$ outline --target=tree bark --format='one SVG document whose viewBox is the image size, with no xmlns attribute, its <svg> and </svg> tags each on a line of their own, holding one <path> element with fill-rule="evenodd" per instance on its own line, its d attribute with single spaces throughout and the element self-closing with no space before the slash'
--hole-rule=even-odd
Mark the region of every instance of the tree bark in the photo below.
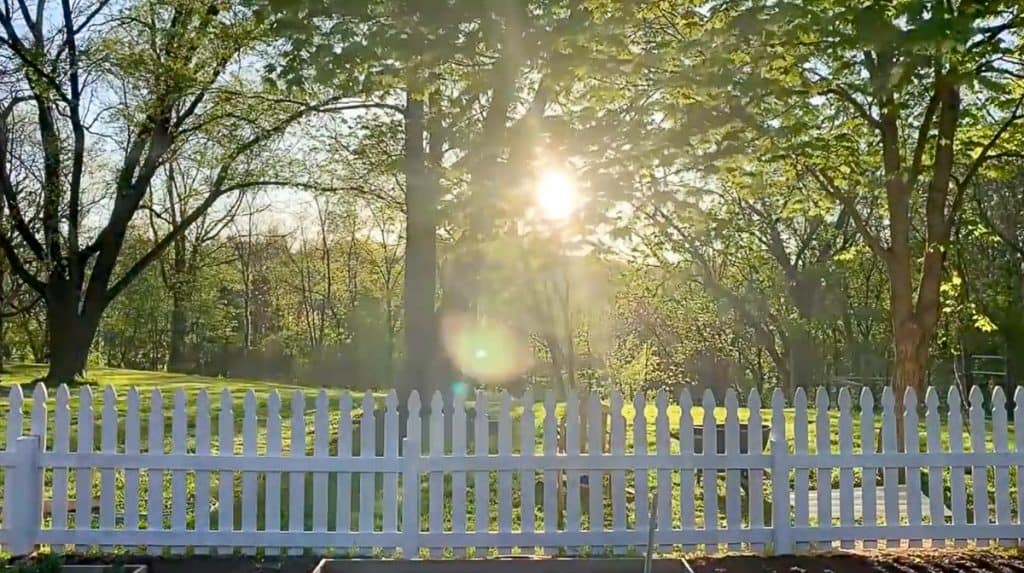
<svg viewBox="0 0 1024 573">
<path fill-rule="evenodd" d="M 75 381 L 86 369 L 89 352 L 97 332 L 103 309 L 95 302 L 85 304 L 80 312 L 76 305 L 78 291 L 74 286 L 64 281 L 51 278 L 46 295 L 47 323 L 50 327 L 48 340 L 49 364 L 45 380 L 48 385 L 53 385 Z"/>
<path fill-rule="evenodd" d="M 186 338 L 188 327 L 188 320 L 185 306 L 184 295 L 179 288 L 174 288 L 171 294 L 172 304 L 170 320 L 170 332 L 168 362 L 168 371 L 175 372 L 186 372 L 190 367 L 187 356 L 186 345 Z"/>
<path fill-rule="evenodd" d="M 402 384 L 404 391 L 419 390 L 424 403 L 428 402 L 430 393 L 439 388 L 437 370 L 438 324 L 435 309 L 436 276 L 437 186 L 432 169 L 428 165 L 423 141 L 426 130 L 425 106 L 421 95 L 416 93 L 416 82 L 411 80 L 406 102 L 405 123 L 406 234 L 406 249 L 404 281 L 404 307 L 406 352 Z"/>
</svg>

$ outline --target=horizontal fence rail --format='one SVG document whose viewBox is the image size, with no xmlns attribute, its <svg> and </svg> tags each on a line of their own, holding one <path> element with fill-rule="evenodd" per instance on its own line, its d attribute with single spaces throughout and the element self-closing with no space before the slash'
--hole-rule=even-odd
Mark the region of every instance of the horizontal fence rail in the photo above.
<svg viewBox="0 0 1024 573">
<path fill-rule="evenodd" d="M 801 388 L 790 403 L 777 391 L 765 405 L 757 391 L 750 392 L 741 408 L 738 393 L 729 389 L 720 404 L 708 390 L 697 404 L 686 390 L 673 400 L 661 392 L 650 402 L 640 394 L 627 403 L 619 393 L 567 397 L 497 394 L 435 396 L 425 405 L 414 392 L 403 405 L 395 394 L 280 394 L 184 392 L 118 395 L 108 387 L 96 401 L 88 385 L 73 393 L 62 385 L 52 398 L 41 384 L 27 398 L 16 385 L 10 391 L 0 454 L 3 490 L 0 545 L 18 555 L 45 544 L 58 551 L 122 547 L 156 553 L 304 553 L 482 556 L 491 553 L 622 553 L 645 550 L 654 502 L 654 543 L 659 550 L 748 550 L 782 553 L 834 547 L 1016 545 L 1024 538 L 1024 433 L 1016 433 L 1012 421 L 1024 416 L 1024 389 L 1017 388 L 1012 412 L 1000 387 L 987 397 L 975 386 L 965 405 L 954 388 L 943 399 L 929 388 L 922 403 L 908 390 L 900 410 L 890 389 L 876 399 L 865 389 L 856 399 L 844 388 L 834 398 L 819 388 L 812 403 Z"/>
</svg>

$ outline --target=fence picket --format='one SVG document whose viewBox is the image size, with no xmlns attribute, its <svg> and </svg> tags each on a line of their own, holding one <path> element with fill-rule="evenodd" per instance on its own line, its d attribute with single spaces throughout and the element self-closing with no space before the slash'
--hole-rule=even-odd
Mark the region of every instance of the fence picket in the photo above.
<svg viewBox="0 0 1024 573">
<path fill-rule="evenodd" d="M 725 453 L 727 457 L 739 460 L 743 459 L 740 449 L 740 433 L 738 415 L 739 404 L 736 392 L 733 388 L 729 388 L 726 393 L 724 402 L 725 410 Z M 741 487 L 741 469 L 730 469 L 726 472 L 726 488 L 725 492 L 726 516 L 726 529 L 739 529 L 743 528 L 741 511 L 743 494 Z M 743 548 L 740 542 L 730 542 L 727 547 L 731 551 L 737 551 Z"/>
<path fill-rule="evenodd" d="M 897 422 L 895 408 L 895 397 L 891 388 L 887 386 L 883 390 L 881 398 L 882 412 L 882 453 L 898 453 L 897 442 Z M 889 466 L 883 469 L 883 484 L 885 511 L 885 526 L 897 526 L 900 522 L 899 493 L 899 472 L 897 468 Z M 892 538 L 886 538 L 886 549 L 892 549 L 899 540 Z"/>
<path fill-rule="evenodd" d="M 951 454 L 958 454 L 963 452 L 963 437 L 962 404 L 960 394 L 955 385 L 951 386 L 947 397 L 949 446 Z M 952 523 L 957 526 L 965 526 L 967 522 L 967 500 L 965 480 L 965 471 L 963 467 L 951 467 L 950 487 L 952 492 L 965 492 L 965 496 L 951 495 L 951 501 Z M 956 547 L 965 547 L 967 542 L 966 538 L 959 537 L 953 540 Z"/>
<path fill-rule="evenodd" d="M 748 477 L 748 527 L 753 530 L 764 528 L 763 470 L 759 468 L 753 468 L 747 471 Z M 752 388 L 749 394 L 747 404 L 749 413 L 748 422 L 748 447 L 747 452 L 752 455 L 763 454 L 765 445 L 762 429 L 761 398 L 757 388 Z M 753 542 L 749 545 L 752 551 L 759 552 L 764 551 L 764 544 L 759 542 Z"/>
<path fill-rule="evenodd" d="M 474 457 L 488 457 L 490 450 L 488 412 L 488 401 L 487 394 L 482 390 L 478 390 L 475 397 L 474 408 Z M 474 532 L 481 533 L 490 531 L 489 514 L 489 471 L 477 471 L 473 473 L 474 505 Z M 484 557 L 488 548 L 484 546 L 477 546 L 475 557 Z"/>
<path fill-rule="evenodd" d="M 70 393 L 66 384 L 61 384 L 57 390 L 56 405 L 54 412 L 55 424 L 53 452 L 66 453 L 70 451 L 70 434 L 71 430 L 70 409 Z M 69 487 L 68 470 L 64 468 L 55 468 L 53 472 L 53 497 L 51 505 L 51 513 L 52 525 L 53 529 L 68 529 L 68 491 Z M 138 495 L 138 470 L 127 470 L 125 484 L 126 528 L 136 529 L 136 524 L 128 525 L 129 517 L 133 515 L 137 521 L 138 509 L 137 503 Z M 134 514 L 131 513 L 130 500 L 136 500 Z M 131 428 L 126 424 L 126 434 L 130 435 Z M 131 412 L 131 404 L 129 400 L 129 412 Z M 136 443 L 138 427 L 136 424 Z M 134 488 L 135 496 L 131 495 Z"/>
<path fill-rule="evenodd" d="M 603 455 L 605 430 L 603 411 L 599 396 L 592 391 L 588 396 L 587 403 L 587 447 L 589 456 L 599 456 Z M 589 505 L 588 509 L 589 531 L 602 531 L 604 527 L 604 473 L 597 470 L 591 470 L 587 476 Z"/>
<path fill-rule="evenodd" d="M 717 455 L 717 426 L 715 414 L 716 401 L 711 389 L 706 389 L 703 395 L 702 404 L 703 425 L 701 459 L 708 460 Z M 717 489 L 718 469 L 703 469 L 702 474 L 704 513 L 704 529 L 710 531 L 717 531 L 720 526 L 718 516 L 718 493 Z M 718 543 L 708 543 L 705 551 L 718 552 Z"/>
<path fill-rule="evenodd" d="M 643 394 L 635 396 L 630 453 L 621 393 L 610 393 L 608 412 L 597 394 L 567 397 L 563 436 L 558 435 L 560 407 L 551 391 L 544 396 L 542 445 L 536 444 L 532 393 L 516 401 L 503 391 L 491 417 L 486 392 L 477 394 L 473 453 L 469 455 L 466 399 L 455 396 L 453 413 L 446 412 L 441 394 L 433 395 L 429 428 L 421 428 L 419 395 L 410 398 L 405 449 L 400 448 L 398 397 L 390 391 L 379 414 L 372 394 L 363 395 L 358 450 L 354 452 L 352 398 L 339 399 L 338 448 L 334 452 L 329 394 L 319 391 L 310 426 L 302 391 L 290 399 L 290 445 L 283 444 L 280 396 L 271 391 L 266 406 L 266 452 L 261 447 L 260 407 L 252 391 L 243 396 L 244 415 L 236 428 L 231 393 L 221 392 L 216 445 L 212 440 L 210 396 L 203 390 L 195 396 L 194 453 L 188 395 L 176 389 L 167 414 L 159 390 L 150 397 L 147 446 L 143 453 L 140 394 L 132 389 L 120 406 L 114 388 L 105 388 L 98 414 L 89 387 L 82 387 L 74 415 L 67 386 L 59 388 L 50 404 L 44 387 L 34 387 L 30 429 L 44 439 L 41 471 L 53 490 L 48 512 L 54 521 L 44 540 L 59 552 L 65 547 L 143 547 L 149 552 L 209 552 L 215 544 L 219 553 L 282 547 L 289 553 L 400 547 L 404 555 L 439 554 L 448 548 L 481 556 L 492 546 L 503 552 L 586 547 L 622 552 L 646 539 L 650 484 L 658 484 L 658 548 L 672 545 L 760 549 L 769 538 L 776 552 L 792 551 L 794 543 L 826 550 L 831 543 L 870 548 L 881 538 L 887 547 L 958 544 L 1018 543 L 1022 493 L 1010 494 L 1009 484 L 1024 485 L 1018 454 L 1024 451 L 1024 434 L 1011 429 L 1004 390 L 995 389 L 989 402 L 977 387 L 971 393 L 966 448 L 961 395 L 950 389 L 947 414 L 941 414 L 938 393 L 930 387 L 925 395 L 924 438 L 918 431 L 918 395 L 908 389 L 899 412 L 891 389 L 882 392 L 880 423 L 875 419 L 874 398 L 868 390 L 860 392 L 860 447 L 854 436 L 852 393 L 842 388 L 837 396 L 837 452 L 832 453 L 831 401 L 822 388 L 815 394 L 815 419 L 811 427 L 805 389 L 794 395 L 792 421 L 795 435 L 787 440 L 786 403 L 780 391 L 772 395 L 772 455 L 763 455 L 761 395 L 749 393 L 745 443 L 737 392 L 727 391 L 717 420 L 714 394 L 704 391 L 701 442 L 695 441 L 691 399 L 685 390 L 679 397 L 679 447 L 672 443 L 669 396 L 659 391 L 648 416 Z M 6 442 L 20 434 L 25 424 L 22 391 L 12 390 Z M 32 516 L 21 504 L 32 497 L 5 490 L 5 514 Z M 771 469 L 773 510 L 770 527 L 765 528 L 764 471 Z M 696 471 L 700 473 L 704 516 L 694 516 Z M 838 471 L 839 509 L 832 509 L 831 469 Z M 1017 389 L 1014 419 L 1024 419 L 1024 389 Z M 473 511 L 469 516 L 466 472 L 473 472 Z M 884 488 L 884 522 L 878 524 L 877 487 Z M 282 508 L 281 472 L 289 475 L 287 507 Z M 928 473 L 927 508 L 921 508 L 921 477 Z M 338 516 L 332 526 L 327 504 L 336 492 Z M 543 492 L 543 530 L 535 519 L 540 488 Z M 213 518 L 211 479 L 218 481 L 216 522 Z M 49 409 L 54 409 L 52 447 L 46 437 Z M 421 429 L 429 429 L 429 454 L 422 453 Z M 15 537 L 23 547 L 33 535 L 23 530 Z M 946 524 L 944 498 L 951 499 L 951 524 Z M 945 467 L 950 467 L 950 494 L 944 490 Z M 266 472 L 266 485 L 265 492 L 253 476 Z M 862 497 L 858 506 L 856 483 L 860 470 Z M 566 474 L 561 502 L 557 476 Z M 421 507 L 421 487 L 432 490 Z M 896 422 L 907 428 L 900 444 Z M 815 432 L 813 453 L 808 453 L 811 429 Z M 492 501 L 497 523 L 488 522 Z M 327 480 L 337 471 L 337 490 Z M 949 452 L 941 447 L 948 428 Z M 680 472 L 680 487 L 674 490 L 675 471 Z M 360 475 L 353 485 L 349 471 Z"/>
<path fill-rule="evenodd" d="M 23 406 L 24 398 L 20 385 L 12 385 L 9 391 L 6 440 L 5 447 L 6 451 L 13 451 L 17 438 L 22 435 L 23 427 Z M 8 530 L 16 526 L 12 523 L 13 517 L 13 509 L 16 498 L 14 487 L 12 471 L 4 471 L 4 490 L 3 527 Z"/>
<path fill-rule="evenodd" d="M 557 485 L 560 473 L 555 470 L 545 470 L 543 480 L 543 529 L 545 533 L 554 533 L 559 531 L 559 503 L 557 497 L 559 489 Z M 557 417 L 555 396 L 553 390 L 548 389 L 545 393 L 544 402 L 543 437 L 543 452 L 545 457 L 552 457 L 557 455 Z"/>
<path fill-rule="evenodd" d="M 234 472 L 221 470 L 218 476 L 218 495 L 217 530 L 224 532 L 232 531 L 234 527 Z M 234 456 L 234 427 L 233 400 L 229 391 L 225 388 L 220 395 L 220 407 L 218 415 L 218 454 L 225 457 Z M 218 549 L 218 554 L 231 554 L 234 549 L 230 546 L 223 546 Z M 158 394 L 154 391 L 154 400 L 158 400 Z M 153 428 L 151 424 L 150 433 L 152 439 Z M 155 403 L 150 407 L 155 409 Z M 152 495 L 149 501 L 153 503 Z"/>
<path fill-rule="evenodd" d="M 696 530 L 696 495 L 695 482 L 696 474 L 695 470 L 689 468 L 680 470 L 680 524 L 684 539 Z M 688 388 L 683 388 L 680 393 L 679 399 L 680 409 L 679 428 L 680 456 L 684 459 L 692 457 L 694 452 L 694 434 L 692 397 Z M 691 552 L 697 550 L 697 545 L 683 543 L 684 552 Z"/>
<path fill-rule="evenodd" d="M 257 456 L 257 429 L 258 425 L 256 397 L 253 390 L 249 389 L 244 395 L 243 404 L 242 437 L 242 456 Z M 257 523 L 257 473 L 252 471 L 242 472 L 242 498 L 241 507 L 242 531 L 248 531 L 255 530 Z M 246 555 L 255 555 L 257 550 L 256 546 L 250 546 L 242 548 L 242 553 Z"/>
<path fill-rule="evenodd" d="M 861 492 L 862 496 L 862 522 L 865 527 L 877 527 L 877 501 L 876 474 L 877 468 L 862 464 Z M 869 389 L 865 386 L 861 392 L 859 401 L 861 410 L 860 417 L 861 421 L 860 432 L 861 454 L 870 454 L 875 452 L 875 431 L 876 425 L 874 415 L 874 398 Z M 877 547 L 877 539 L 872 538 L 863 540 L 863 548 L 870 549 Z"/>
<path fill-rule="evenodd" d="M 519 474 L 521 493 L 520 518 L 520 531 L 526 533 L 532 533 L 536 530 L 535 523 L 536 497 L 536 473 L 531 470 L 522 470 Z M 534 396 L 532 390 L 527 389 L 522 396 L 520 401 L 523 409 L 520 421 L 520 455 L 526 457 L 532 457 L 536 456 L 534 408 Z"/>
<path fill-rule="evenodd" d="M 418 392 L 414 389 L 409 395 L 407 403 L 408 418 L 406 424 L 406 437 L 403 448 L 406 459 L 403 469 L 402 488 L 402 554 L 405 559 L 419 558 L 419 536 L 421 532 L 420 514 L 421 510 L 421 474 L 418 467 L 422 452 L 421 438 L 422 424 L 420 413 L 421 406 Z"/>
<path fill-rule="evenodd" d="M 1006 398 L 1003 390 L 1000 386 L 996 386 L 993 391 L 991 400 L 992 418 L 992 436 L 994 452 L 1008 454 L 1007 417 Z M 1012 524 L 1011 520 L 1009 467 L 996 467 L 995 472 L 995 507 L 997 524 L 1009 528 Z M 1008 547 L 1016 543 L 1015 539 L 1002 537 L 997 541 L 1001 546 Z"/>
<path fill-rule="evenodd" d="M 625 441 L 625 420 L 623 416 L 623 398 L 621 392 L 613 390 L 610 397 L 610 451 L 612 456 L 621 459 L 626 456 Z M 625 470 L 612 470 L 610 478 L 611 483 L 612 527 L 614 531 L 625 531 L 627 526 L 626 517 L 626 493 Z M 617 545 L 612 549 L 618 554 L 625 553 L 626 545 Z"/>
<path fill-rule="evenodd" d="M 186 470 L 176 470 L 171 473 L 171 530 L 180 532 L 186 530 L 186 511 L 188 503 L 186 484 Z M 174 393 L 172 419 L 172 454 L 185 454 L 188 450 L 187 444 L 188 422 L 187 401 L 183 390 L 179 389 Z M 184 554 L 185 546 L 175 546 L 170 551 L 175 554 Z M 255 529 L 254 522 L 251 529 Z"/>
<path fill-rule="evenodd" d="M 436 459 L 444 457 L 444 436 L 445 418 L 443 397 L 439 391 L 434 391 L 431 401 L 429 417 L 429 458 Z M 444 529 L 444 517 L 443 512 L 444 502 L 443 471 L 431 471 L 428 477 L 429 494 L 428 501 L 428 532 L 433 534 L 442 533 Z M 434 548 L 431 552 L 431 557 L 439 557 L 439 552 Z"/>
<path fill-rule="evenodd" d="M 672 530 L 672 493 L 673 489 L 671 468 L 659 468 L 656 474 L 657 511 L 656 528 L 659 532 L 667 532 Z M 670 443 L 668 407 L 668 395 L 663 389 L 658 391 L 655 402 L 657 410 L 655 418 L 655 427 L 656 453 L 666 458 L 671 454 Z"/>
<path fill-rule="evenodd" d="M 913 388 L 907 387 L 904 399 L 904 412 L 896 415 L 903 415 L 904 421 L 904 452 L 915 454 L 920 451 L 920 440 L 918 431 L 917 396 Z M 921 507 L 921 469 L 915 465 L 907 464 L 906 469 L 906 483 L 907 517 L 908 525 L 915 528 L 920 526 L 922 522 Z M 922 546 L 922 540 L 914 537 L 909 540 L 909 547 L 916 548 Z"/>
<path fill-rule="evenodd" d="M 928 387 L 925 397 L 926 409 L 925 417 L 926 427 L 926 449 L 930 458 L 937 461 L 928 467 L 929 523 L 933 525 L 945 525 L 944 480 L 945 469 L 937 463 L 944 454 L 941 443 L 941 422 L 939 410 L 939 396 L 933 387 Z M 945 545 L 945 541 L 932 537 L 930 541 L 932 547 Z"/>
<path fill-rule="evenodd" d="M 264 523 L 265 531 L 281 531 L 281 504 L 282 500 L 281 487 L 281 472 L 268 471 L 265 476 Z M 282 434 L 281 401 L 279 393 L 274 389 L 267 399 L 266 433 L 267 451 L 269 456 L 281 456 L 283 451 Z M 342 496 L 338 495 L 348 500 L 349 494 Z M 347 512 L 339 515 L 348 516 Z"/>
<path fill-rule="evenodd" d="M 498 527 L 499 537 L 504 537 L 512 532 L 513 510 L 513 487 L 512 472 L 507 470 L 498 472 Z M 506 459 L 512 459 L 511 404 L 511 398 L 507 391 L 502 390 L 499 399 L 500 409 L 498 421 L 498 455 Z M 504 555 L 511 551 L 511 546 L 499 546 L 499 552 Z"/>
<path fill-rule="evenodd" d="M 852 417 L 851 411 L 852 399 L 848 388 L 844 387 L 839 390 L 838 398 L 839 418 L 839 452 L 844 460 L 854 460 L 853 446 Z M 840 504 L 840 526 L 844 529 L 851 527 L 855 524 L 854 508 L 854 473 L 852 468 L 842 468 L 839 472 Z M 855 546 L 852 539 L 845 536 L 840 540 L 840 548 L 849 550 Z"/>
<path fill-rule="evenodd" d="M 634 529 L 646 532 L 649 524 L 648 473 L 647 469 L 636 464 L 634 471 Z M 638 392 L 634 397 L 633 403 L 634 409 L 633 434 L 633 455 L 647 456 L 648 450 L 646 410 L 646 399 L 642 392 Z"/>
<path fill-rule="evenodd" d="M 195 507 L 194 528 L 197 532 L 204 533 L 210 531 L 210 472 L 201 470 L 196 472 L 194 489 L 195 493 Z M 204 389 L 198 393 L 196 400 L 196 419 L 195 426 L 196 454 L 205 456 L 211 454 L 211 445 L 210 441 L 211 433 L 210 402 L 208 392 Z M 207 547 L 198 547 L 195 551 L 199 554 L 205 554 L 209 552 Z M 125 500 L 126 508 L 132 498 L 126 494 Z"/>
<path fill-rule="evenodd" d="M 289 456 L 293 458 L 306 458 L 305 443 L 306 432 L 305 413 L 305 394 L 300 390 L 296 390 L 293 394 L 291 401 Z M 289 495 L 288 532 L 305 531 L 305 472 L 290 472 L 289 477 Z M 290 555 L 302 555 L 302 548 L 291 547 L 286 551 Z M 373 455 L 372 445 L 369 453 Z"/>
<path fill-rule="evenodd" d="M 374 531 L 376 507 L 375 474 L 371 472 L 361 472 L 359 478 L 358 532 L 363 533 L 370 533 Z M 375 454 L 375 431 L 376 425 L 374 397 L 371 392 L 365 392 L 361 405 L 362 413 L 360 423 L 360 458 L 373 458 Z"/>
<path fill-rule="evenodd" d="M 451 478 L 452 486 L 452 532 L 457 534 L 464 533 L 468 530 L 467 513 L 467 482 L 466 471 L 454 471 Z M 463 393 L 457 392 L 453 398 L 452 429 L 452 455 L 457 456 L 467 456 L 467 422 L 465 398 Z M 467 555 L 464 548 L 461 555 Z"/>
<path fill-rule="evenodd" d="M 351 458 L 353 450 L 352 442 L 353 438 L 352 395 L 347 391 L 343 391 L 339 399 L 339 414 L 337 455 L 341 471 L 337 472 L 335 530 L 339 532 L 352 532 L 352 499 L 351 472 L 345 471 L 344 466 L 344 460 Z M 404 455 L 410 455 L 406 451 Z"/>
<path fill-rule="evenodd" d="M 317 394 L 315 401 L 313 457 L 322 459 L 328 457 L 329 441 L 329 413 L 328 409 L 329 399 L 327 392 L 321 389 Z M 328 517 L 328 474 L 324 472 L 315 472 L 313 476 L 312 519 L 312 530 L 316 532 L 326 532 Z M 389 513 L 385 511 L 384 518 L 392 530 L 396 529 L 396 520 L 394 512 Z M 397 496 L 397 492 L 393 482 L 391 482 L 390 503 L 394 504 Z M 328 548 L 323 547 L 320 553 L 326 553 Z M 395 478 L 394 474 L 390 474 L 391 479 Z M 384 500 L 390 499 L 386 495 Z M 397 452 L 391 455 L 396 456 Z"/>
<path fill-rule="evenodd" d="M 815 450 L 817 454 L 831 454 L 831 435 L 830 412 L 829 414 L 830 400 L 827 390 L 823 387 L 818 387 L 815 398 Z M 828 466 L 823 466 L 819 464 L 815 470 L 817 509 L 817 528 L 822 529 L 832 529 L 832 499 L 831 476 L 832 468 Z M 832 544 L 829 540 L 822 549 L 830 549 Z"/>
<path fill-rule="evenodd" d="M 807 397 L 803 388 L 797 388 L 793 398 L 794 420 L 794 454 L 799 455 L 806 455 L 808 451 L 808 426 Z M 803 528 L 809 527 L 809 469 L 799 467 L 795 470 L 794 487 L 794 527 Z M 808 543 L 798 540 L 794 546 L 799 550 L 804 550 L 808 547 Z"/>
<path fill-rule="evenodd" d="M 788 446 L 785 415 L 786 401 L 781 389 L 777 387 L 772 394 L 771 407 L 772 472 L 771 476 L 772 498 L 772 539 L 775 552 L 784 554 L 792 551 L 791 524 L 791 505 L 789 481 Z"/>
<path fill-rule="evenodd" d="M 75 479 L 76 484 L 75 501 L 75 529 L 92 529 L 93 487 L 93 469 L 77 469 Z M 91 388 L 87 385 L 82 387 L 79 393 L 78 430 L 76 453 L 91 453 L 94 448 L 94 418 Z M 76 550 L 80 550 L 84 547 L 76 547 Z"/>
<path fill-rule="evenodd" d="M 395 391 L 391 389 L 385 400 L 385 444 L 384 453 L 386 459 L 397 459 L 399 455 L 399 444 L 400 440 L 399 425 L 398 397 Z M 384 475 L 383 500 L 383 532 L 398 533 L 398 475 L 394 473 L 388 473 Z M 323 420 L 323 428 L 324 442 L 320 456 L 327 457 L 327 445 L 328 421 L 325 405 Z M 325 482 L 323 487 L 324 507 L 326 507 L 326 475 L 324 475 Z M 326 523 L 326 514 L 323 519 Z"/>
<path fill-rule="evenodd" d="M 577 470 L 570 470 L 565 472 L 566 486 L 566 518 L 565 530 L 572 533 L 581 531 L 581 519 L 580 489 L 581 473 Z M 580 455 L 580 417 L 579 396 L 574 392 L 570 392 L 566 399 L 565 434 L 566 454 L 571 456 Z"/>
<path fill-rule="evenodd" d="M 985 441 L 986 437 L 984 397 L 980 387 L 975 384 L 969 394 L 969 429 L 972 452 L 977 453 L 986 451 Z M 990 521 L 988 499 L 988 467 L 979 465 L 972 466 L 971 476 L 973 499 L 973 525 L 988 525 Z M 977 538 L 976 543 L 980 546 L 987 546 L 991 540 L 982 538 Z"/>
<path fill-rule="evenodd" d="M 1024 524 L 1024 454 L 1024 431 L 1018 431 L 1015 426 L 1014 437 L 1014 450 L 1018 457 L 1022 461 L 1014 466 L 1016 476 L 1017 496 L 1016 502 L 1017 512 L 1017 519 L 1016 523 L 1020 525 Z M 1014 421 L 1015 425 L 1019 421 L 1024 421 L 1024 387 L 1018 386 L 1014 393 Z"/>
</svg>

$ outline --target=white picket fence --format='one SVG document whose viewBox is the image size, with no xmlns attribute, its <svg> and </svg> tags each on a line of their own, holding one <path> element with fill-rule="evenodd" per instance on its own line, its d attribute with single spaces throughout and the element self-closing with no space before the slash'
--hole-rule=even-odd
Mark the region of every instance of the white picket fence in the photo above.
<svg viewBox="0 0 1024 573">
<path fill-rule="evenodd" d="M 745 549 L 782 553 L 812 548 L 986 544 L 1016 545 L 1024 536 L 1024 433 L 1013 432 L 1007 420 L 1006 397 L 998 388 L 991 397 L 988 420 L 983 394 L 973 389 L 966 432 L 958 393 L 951 389 L 944 409 L 935 390 L 927 391 L 922 426 L 914 393 L 905 395 L 905 448 L 899 448 L 893 393 L 883 392 L 879 428 L 872 394 L 863 392 L 856 407 L 845 389 L 833 401 L 820 389 L 811 409 L 806 394 L 798 391 L 790 409 L 777 391 L 764 411 L 756 390 L 740 409 L 737 393 L 730 391 L 716 414 L 714 397 L 706 392 L 698 409 L 685 390 L 674 404 L 661 392 L 650 406 L 642 395 L 625 405 L 621 395 L 572 397 L 558 405 L 550 393 L 538 404 L 530 393 L 520 399 L 479 393 L 470 405 L 459 395 L 444 414 L 440 395 L 423 408 L 415 393 L 408 402 L 407 432 L 400 433 L 399 403 L 393 392 L 385 397 L 317 394 L 307 412 L 308 397 L 299 392 L 290 398 L 290 416 L 282 416 L 282 398 L 273 392 L 261 402 L 251 390 L 242 398 L 240 418 L 233 395 L 175 392 L 169 406 L 157 390 L 145 401 L 133 389 L 121 402 L 110 387 L 104 391 L 98 421 L 90 388 L 82 387 L 75 400 L 65 386 L 51 399 L 40 385 L 28 403 L 17 386 L 11 390 L 6 417 L 6 447 L 0 452 L 4 499 L 0 544 L 18 554 L 46 544 L 58 550 L 119 546 L 157 552 L 375 553 L 480 555 L 484 552 L 625 552 L 645 548 L 652 495 L 657 505 L 654 541 L 660 550 Z M 1024 415 L 1024 389 L 1017 389 L 1014 420 Z M 770 445 L 763 443 L 762 424 L 771 423 Z"/>
</svg>

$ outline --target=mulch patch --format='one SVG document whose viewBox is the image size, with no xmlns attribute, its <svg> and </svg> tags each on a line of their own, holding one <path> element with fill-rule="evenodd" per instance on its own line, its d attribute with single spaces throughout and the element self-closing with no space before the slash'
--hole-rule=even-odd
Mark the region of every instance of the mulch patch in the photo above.
<svg viewBox="0 0 1024 573">
<path fill-rule="evenodd" d="M 688 560 L 695 573 L 938 573 L 1024 573 L 1024 552 L 998 551 L 971 549 L 948 549 L 925 550 L 917 549 L 891 552 L 856 552 L 799 556 L 778 556 L 734 555 L 718 557 L 695 558 Z"/>
<path fill-rule="evenodd" d="M 974 573 L 1024 573 L 1024 552 L 1015 550 L 957 549 L 914 549 L 888 552 L 848 552 L 794 556 L 729 555 L 717 557 L 699 557 L 687 559 L 695 573 Z M 274 557 L 260 558 L 248 556 L 124 556 L 66 555 L 66 563 L 102 563 L 117 560 L 124 563 L 149 565 L 149 573 L 310 573 L 321 560 L 315 556 Z M 481 564 L 481 573 L 486 573 L 486 565 Z M 524 570 L 532 566 L 526 561 Z"/>
</svg>

